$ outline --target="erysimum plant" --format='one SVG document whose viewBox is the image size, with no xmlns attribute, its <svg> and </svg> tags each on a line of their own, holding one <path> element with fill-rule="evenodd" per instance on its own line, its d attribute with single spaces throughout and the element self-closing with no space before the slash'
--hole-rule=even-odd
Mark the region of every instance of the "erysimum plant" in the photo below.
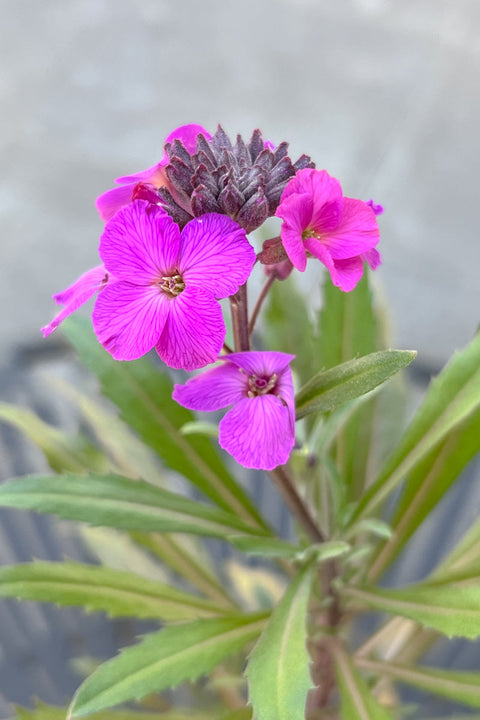
<svg viewBox="0 0 480 720">
<path fill-rule="evenodd" d="M 220 126 L 212 136 L 197 124 L 178 128 L 167 138 L 162 159 L 150 169 L 122 178 L 96 202 L 105 224 L 99 247 L 100 263 L 54 297 L 63 309 L 43 330 L 46 337 L 61 324 L 81 359 L 97 377 L 102 391 L 118 408 L 119 418 L 111 417 L 99 401 L 69 390 L 99 440 L 97 450 L 69 452 L 69 438 L 33 416 L 3 405 L 0 416 L 35 435 L 55 473 L 14 479 L 0 487 L 0 505 L 43 512 L 124 533 L 132 547 L 169 571 L 166 583 L 130 571 L 70 562 L 35 562 L 0 569 L 1 595 L 78 606 L 116 616 L 153 619 L 159 627 L 98 668 L 81 684 L 68 709 L 40 707 L 19 717 L 78 717 L 99 712 L 109 720 L 138 717 L 145 696 L 189 683 L 197 691 L 191 708 L 174 708 L 169 693 L 157 720 L 304 720 L 382 720 L 405 717 L 395 684 L 408 684 L 473 707 L 480 707 L 480 674 L 430 668 L 421 658 L 441 636 L 475 638 L 480 634 L 480 524 L 476 522 L 431 575 L 408 587 L 385 588 L 381 579 L 480 446 L 480 336 L 455 356 L 434 381 L 406 429 L 399 419 L 399 372 L 415 359 L 415 351 L 387 349 L 383 324 L 372 298 L 368 273 L 380 266 L 378 217 L 383 209 L 374 202 L 345 197 L 339 182 L 305 155 L 292 163 L 286 143 L 273 144 L 255 130 L 247 143 L 239 136 L 233 144 Z M 292 515 L 294 532 L 272 527 L 267 508 L 256 507 L 243 480 L 255 470 L 254 483 L 274 485 Z M 234 548 L 238 573 L 228 575 L 214 556 L 208 560 L 204 538 L 214 538 Z M 320 312 L 296 287 L 308 265 L 323 289 Z M 279 233 L 259 245 L 254 233 L 275 215 Z M 93 324 L 69 316 L 94 295 Z M 377 626 L 370 637 L 357 631 L 364 614 L 377 611 Z M 246 282 L 260 268 L 265 283 L 255 299 Z M 240 592 L 239 574 L 260 592 Z M 131 700 L 138 702 L 138 710 L 109 710 Z M 178 492 L 179 475 L 196 493 Z M 256 570 L 249 568 L 250 555 L 258 557 Z M 143 357 L 154 348 L 158 357 Z"/>
</svg>

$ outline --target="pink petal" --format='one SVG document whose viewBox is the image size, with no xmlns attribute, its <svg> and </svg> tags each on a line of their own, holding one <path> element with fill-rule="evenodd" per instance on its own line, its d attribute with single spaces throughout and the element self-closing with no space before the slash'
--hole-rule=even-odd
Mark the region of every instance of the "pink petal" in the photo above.
<svg viewBox="0 0 480 720">
<path fill-rule="evenodd" d="M 381 257 L 378 251 L 374 248 L 373 248 L 362 254 L 362 258 L 366 261 L 372 270 L 376 270 L 381 263 Z"/>
<path fill-rule="evenodd" d="M 341 220 L 337 228 L 329 233 L 322 241 L 328 248 L 331 255 L 334 259 L 344 259 L 358 255 L 369 250 L 379 242 L 379 230 L 375 214 L 371 208 L 363 201 L 348 198 L 344 198 L 344 206 Z"/>
<path fill-rule="evenodd" d="M 210 292 L 217 298 L 224 298 L 235 293 L 242 284 L 248 279 L 256 259 L 255 251 L 248 241 L 244 229 L 229 217 L 214 212 L 191 220 L 184 228 L 181 235 L 179 253 L 179 272 L 187 283 Z"/>
<path fill-rule="evenodd" d="M 297 194 L 286 198 L 279 206 L 275 214 L 284 220 L 281 229 L 281 237 L 283 245 L 288 256 L 293 265 L 299 270 L 303 272 L 306 267 L 307 258 L 303 242 L 303 233 L 310 227 L 313 211 L 313 200 L 311 196 L 304 194 Z"/>
<path fill-rule="evenodd" d="M 181 405 L 190 409 L 205 412 L 218 410 L 238 402 L 245 397 L 248 389 L 248 383 L 245 374 L 235 365 L 226 362 L 221 365 L 207 370 L 195 377 L 190 379 L 183 385 L 175 385 L 172 397 Z"/>
<path fill-rule="evenodd" d="M 242 400 L 229 410 L 219 425 L 219 445 L 233 456 L 238 463 L 248 468 L 270 470 L 287 462 L 295 440 L 293 419 L 288 407 L 279 398 L 272 395 L 266 395 L 253 398 L 247 398 Z"/>
<path fill-rule="evenodd" d="M 334 266 L 334 262 L 327 247 L 319 240 L 315 238 L 309 238 L 304 241 L 305 249 L 309 252 L 311 256 L 315 257 L 321 261 L 327 268 L 332 276 L 333 281 Z"/>
<path fill-rule="evenodd" d="M 352 291 L 362 277 L 364 270 L 362 257 L 358 256 L 342 260 L 335 260 L 334 262 L 335 272 L 331 273 L 333 283 L 345 292 Z"/>
<path fill-rule="evenodd" d="M 118 212 L 106 226 L 100 240 L 99 253 L 108 270 L 117 277 L 139 285 L 151 284 L 176 268 L 180 235 L 178 227 L 164 210 L 143 200 L 137 200 Z"/>
<path fill-rule="evenodd" d="M 155 346 L 163 330 L 169 310 L 168 300 L 164 294 L 155 286 L 146 287 L 134 285 L 124 281 L 118 281 L 106 286 L 96 301 L 92 317 L 94 329 L 99 341 L 116 360 L 131 360 L 141 357 Z"/>
<path fill-rule="evenodd" d="M 96 199 L 95 204 L 100 216 L 105 222 L 111 219 L 121 207 L 129 204 L 132 200 L 132 193 L 137 181 L 134 182 L 122 187 L 114 188 L 105 192 Z"/>
<path fill-rule="evenodd" d="M 275 373 L 278 375 L 287 368 L 290 362 L 295 359 L 294 355 L 273 351 L 250 351 L 229 354 L 220 358 L 226 362 L 235 364 L 237 367 L 241 368 L 249 375 L 266 376 L 270 376 Z"/>
<path fill-rule="evenodd" d="M 308 169 L 299 170 L 294 177 L 289 180 L 281 196 L 281 205 L 285 199 L 294 194 L 306 194 L 313 198 L 315 205 L 319 207 L 326 203 L 342 201 L 342 190 L 339 182 L 324 170 Z"/>
<path fill-rule="evenodd" d="M 163 171 L 163 167 L 166 163 L 161 161 L 161 162 L 145 170 L 129 175 L 120 177 L 115 179 L 115 182 L 122 184 L 131 183 L 136 184 L 139 182 L 155 185 L 153 186 L 158 187 L 166 183 L 166 177 Z"/>
<path fill-rule="evenodd" d="M 69 287 L 63 291 L 53 296 L 56 303 L 65 306 L 54 318 L 49 324 L 41 329 L 41 331 L 45 337 L 51 334 L 65 319 L 93 296 L 98 291 L 103 287 L 108 278 L 108 274 L 102 264 L 88 271 L 81 276 Z"/>
<path fill-rule="evenodd" d="M 172 368 L 180 368 L 189 371 L 202 367 L 215 361 L 222 348 L 226 332 L 221 308 L 219 304 L 210 294 L 198 288 L 188 286 L 179 295 L 167 301 L 169 305 L 169 315 L 162 334 L 156 346 L 156 350 L 163 361 Z"/>
</svg>

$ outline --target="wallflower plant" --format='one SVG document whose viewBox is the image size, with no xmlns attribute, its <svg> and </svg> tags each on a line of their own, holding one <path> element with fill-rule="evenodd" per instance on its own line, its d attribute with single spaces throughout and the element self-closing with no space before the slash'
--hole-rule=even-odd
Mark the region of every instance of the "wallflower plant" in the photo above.
<svg viewBox="0 0 480 720">
<path fill-rule="evenodd" d="M 395 408 L 405 387 L 397 374 L 415 358 L 415 351 L 388 349 L 382 318 L 370 288 L 370 272 L 380 267 L 378 203 L 346 197 L 339 182 L 305 155 L 292 163 L 287 144 L 265 141 L 257 129 L 249 139 L 232 142 L 220 126 L 212 135 L 199 125 L 185 125 L 168 135 L 160 162 L 145 171 L 123 177 L 96 201 L 105 226 L 99 245 L 99 263 L 53 299 L 63 308 L 42 330 L 47 337 L 62 324 L 67 337 L 120 413 L 111 418 L 98 397 L 83 403 L 77 391 L 69 391 L 90 422 L 99 444 L 68 454 L 70 438 L 45 422 L 39 442 L 54 473 L 14 479 L 0 487 L 0 505 L 48 513 L 125 533 L 134 556 L 121 558 L 130 570 L 76 563 L 38 561 L 0 569 L 0 594 L 103 611 L 114 617 L 151 618 L 159 627 L 87 676 L 64 711 L 43 706 L 29 716 L 39 718 L 78 717 L 101 711 L 107 720 L 134 720 L 146 710 L 144 698 L 157 692 L 162 698 L 149 720 L 384 720 L 407 717 L 398 684 L 406 684 L 468 707 L 480 707 L 480 674 L 430 667 L 421 658 L 442 636 L 475 639 L 480 633 L 480 522 L 476 522 L 428 576 L 407 587 L 385 587 L 383 575 L 421 527 L 480 447 L 480 336 L 455 356 L 431 385 L 408 426 Z M 308 263 L 317 276 L 321 308 L 297 288 Z M 268 506 L 279 495 L 291 515 L 292 527 L 272 527 Z M 134 559 L 142 555 L 164 567 L 166 582 L 137 573 Z M 0 417 L 29 431 L 38 418 L 4 406 Z M 231 549 L 231 562 L 221 565 L 214 546 L 202 544 L 210 536 Z M 92 323 L 71 315 L 95 295 Z M 189 707 L 176 707 L 176 695 L 167 691 L 182 685 L 189 689 Z M 264 278 L 251 312 L 248 305 L 254 294 L 252 272 Z M 247 488 L 253 485 L 270 500 L 259 508 Z M 375 629 L 366 637 L 363 615 L 375 611 Z M 267 238 L 264 222 L 276 217 L 277 234 Z M 178 492 L 179 475 L 195 493 Z M 121 714 L 107 709 L 134 700 Z"/>
</svg>

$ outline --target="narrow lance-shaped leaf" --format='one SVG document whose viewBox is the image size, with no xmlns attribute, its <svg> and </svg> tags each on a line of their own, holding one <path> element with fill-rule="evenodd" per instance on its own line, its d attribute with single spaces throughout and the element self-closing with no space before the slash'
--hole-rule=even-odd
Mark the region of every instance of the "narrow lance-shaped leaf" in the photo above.
<svg viewBox="0 0 480 720">
<path fill-rule="evenodd" d="M 14 426 L 23 433 L 42 450 L 49 465 L 55 472 L 63 472 L 67 471 L 78 472 L 88 470 L 100 472 L 106 472 L 111 469 L 111 465 L 103 455 L 90 443 L 85 438 L 68 436 L 60 430 L 46 423 L 29 410 L 4 403 L 0 403 L 0 420 Z"/>
<path fill-rule="evenodd" d="M 378 662 L 362 658 L 357 663 L 362 667 L 370 671 L 376 672 L 381 676 L 386 676 L 394 680 L 414 686 L 428 692 L 461 702 L 472 707 L 480 707 L 480 673 L 454 671 L 423 667 L 402 665 L 383 661 Z"/>
<path fill-rule="evenodd" d="M 266 527 L 264 522 L 252 502 L 226 469 L 210 439 L 202 435 L 195 434 L 184 436 L 181 431 L 181 427 L 195 419 L 192 413 L 172 400 L 172 383 L 167 375 L 145 358 L 128 362 L 116 362 L 96 340 L 89 322 L 77 316 L 72 316 L 62 325 L 68 338 L 79 354 L 81 359 L 99 378 L 104 394 L 117 405 L 125 422 L 137 431 L 146 444 L 153 448 L 167 465 L 183 475 L 223 509 L 230 511 L 257 526 Z"/>
<path fill-rule="evenodd" d="M 265 622 L 265 615 L 243 615 L 228 618 L 201 620 L 168 627 L 145 637 L 141 643 L 126 649 L 118 656 L 102 665 L 81 685 L 72 702 L 71 715 L 75 717 L 84 715 L 134 699 L 139 699 L 150 693 L 176 686 L 185 681 L 196 679 L 212 670 L 227 657 L 237 652 L 259 635 Z"/>
<path fill-rule="evenodd" d="M 369 607 L 411 619 L 436 630 L 449 637 L 458 636 L 472 639 L 480 636 L 480 585 L 464 585 L 436 584 L 426 585 L 412 586 L 399 590 L 389 590 L 374 588 L 346 588 L 344 592 L 346 597 Z"/>
<path fill-rule="evenodd" d="M 94 720 L 219 720 L 221 719 L 216 716 L 212 716 L 211 712 L 193 710 L 192 708 L 177 708 L 170 711 L 154 713 L 150 712 L 130 710 L 119 711 L 105 710 L 94 714 Z M 65 720 L 68 713 L 68 708 L 58 707 L 38 702 L 33 710 L 19 707 L 15 708 L 15 717 L 19 720 Z"/>
<path fill-rule="evenodd" d="M 480 449 L 480 410 L 476 410 L 457 427 L 453 428 L 447 435 L 414 469 L 409 475 L 400 499 L 396 506 L 391 524 L 394 530 L 392 537 L 382 548 L 373 562 L 368 574 L 369 581 L 373 581 L 378 578 L 399 553 L 416 530 L 457 479 L 464 468 Z"/>
<path fill-rule="evenodd" d="M 329 645 L 333 654 L 340 696 L 342 717 L 349 720 L 394 720 L 389 712 L 381 706 L 372 694 L 365 681 L 355 667 L 350 656 L 343 648 L 338 641 L 332 639 Z"/>
<path fill-rule="evenodd" d="M 308 603 L 313 573 L 313 567 L 309 565 L 293 580 L 282 599 L 274 611 L 268 625 L 252 653 L 246 670 L 249 686 L 249 697 L 256 720 L 304 720 L 307 695 L 312 686 L 309 668 L 310 660 L 306 647 L 307 635 L 306 627 Z"/>
<path fill-rule="evenodd" d="M 455 427 L 479 407 L 480 403 L 480 333 L 465 350 L 455 355 L 442 372 L 431 384 L 426 396 L 405 433 L 400 443 L 380 473 L 377 479 L 363 497 L 353 517 L 354 521 L 374 513 L 392 491 L 428 454 Z"/>
<path fill-rule="evenodd" d="M 296 398 L 297 420 L 313 412 L 327 412 L 342 404 L 350 401 L 372 390 L 412 362 L 416 355 L 415 351 L 386 350 L 378 352 L 356 359 L 348 361 L 328 370 L 323 371 L 314 376 L 297 394 Z"/>
<path fill-rule="evenodd" d="M 316 350 L 319 367 L 330 369 L 346 361 L 372 353 L 389 345 L 380 346 L 377 340 L 377 319 L 374 311 L 372 294 L 369 285 L 369 275 L 367 271 L 353 291 L 347 293 L 334 286 L 328 275 L 324 276 L 322 308 L 319 317 L 319 331 Z M 374 412 L 377 398 L 371 397 L 368 402 L 358 407 L 340 430 L 333 452 L 337 467 L 343 479 L 345 488 L 351 499 L 356 499 L 361 493 L 367 478 L 367 470 L 372 439 Z"/>
<path fill-rule="evenodd" d="M 122 616 L 145 618 L 157 618 L 167 621 L 189 620 L 223 614 L 225 610 L 202 598 L 182 591 L 160 582 L 149 580 L 133 573 L 73 562 L 35 562 L 0 568 L 0 596 L 27 600 L 47 601 L 66 606 L 71 605 L 82 606 L 88 611 L 104 611 L 113 617 Z"/>
<path fill-rule="evenodd" d="M 122 529 L 170 532 L 183 532 L 215 537 L 225 537 L 235 532 L 253 534 L 258 532 L 232 514 L 148 484 L 143 481 L 130 479 L 115 475 L 70 475 L 66 476 L 31 476 L 10 481 L 0 486 L 0 506 L 28 509 L 55 514 L 62 518 Z"/>
</svg>

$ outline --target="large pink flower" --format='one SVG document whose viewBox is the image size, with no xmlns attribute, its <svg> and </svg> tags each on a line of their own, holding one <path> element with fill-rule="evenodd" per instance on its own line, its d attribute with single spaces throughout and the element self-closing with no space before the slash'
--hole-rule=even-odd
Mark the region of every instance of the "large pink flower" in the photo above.
<svg viewBox="0 0 480 720">
<path fill-rule="evenodd" d="M 156 189 L 168 184 L 168 179 L 165 173 L 165 168 L 169 161 L 165 152 L 160 162 L 152 167 L 134 174 L 120 177 L 115 180 L 121 187 L 111 189 L 98 197 L 96 201 L 97 210 L 104 221 L 108 221 L 122 207 L 130 203 L 137 198 L 149 200 L 156 203 Z M 176 139 L 180 140 L 190 153 L 195 153 L 197 136 L 201 133 L 208 139 L 212 137 L 201 125 L 190 124 L 176 128 L 166 139 L 164 145 L 171 143 Z"/>
<path fill-rule="evenodd" d="M 219 444 L 243 466 L 249 468 L 270 470 L 287 462 L 295 441 L 295 419 L 293 383 L 289 364 L 294 356 L 272 351 L 266 352 L 246 352 L 234 353 L 220 357 L 221 365 L 208 370 L 191 379 L 184 385 L 176 385 L 172 397 L 180 404 L 190 409 L 201 411 L 215 411 L 233 405 L 219 424 Z"/>
<path fill-rule="evenodd" d="M 255 253 L 248 241 L 244 230 L 231 218 L 213 213 L 191 220 L 181 232 L 170 216 L 162 209 L 143 200 L 136 200 L 116 213 L 106 226 L 100 241 L 99 253 L 106 269 L 116 280 L 107 284 L 97 298 L 92 317 L 95 331 L 101 344 L 118 360 L 130 360 L 140 357 L 154 347 L 164 362 L 171 367 L 192 370 L 213 362 L 222 348 L 226 332 L 221 308 L 217 300 L 234 294 L 248 278 L 255 262 Z"/>
<path fill-rule="evenodd" d="M 353 289 L 363 274 L 363 259 L 374 269 L 380 264 L 380 256 L 375 247 L 379 240 L 379 231 L 375 212 L 372 206 L 360 200 L 344 197 L 339 182 L 323 170 L 305 169 L 300 171 L 287 183 L 275 215 L 283 219 L 281 234 L 283 244 L 288 256 L 295 267 L 301 271 L 305 271 L 308 255 L 318 258 L 329 270 L 333 283 L 346 292 Z"/>
</svg>

